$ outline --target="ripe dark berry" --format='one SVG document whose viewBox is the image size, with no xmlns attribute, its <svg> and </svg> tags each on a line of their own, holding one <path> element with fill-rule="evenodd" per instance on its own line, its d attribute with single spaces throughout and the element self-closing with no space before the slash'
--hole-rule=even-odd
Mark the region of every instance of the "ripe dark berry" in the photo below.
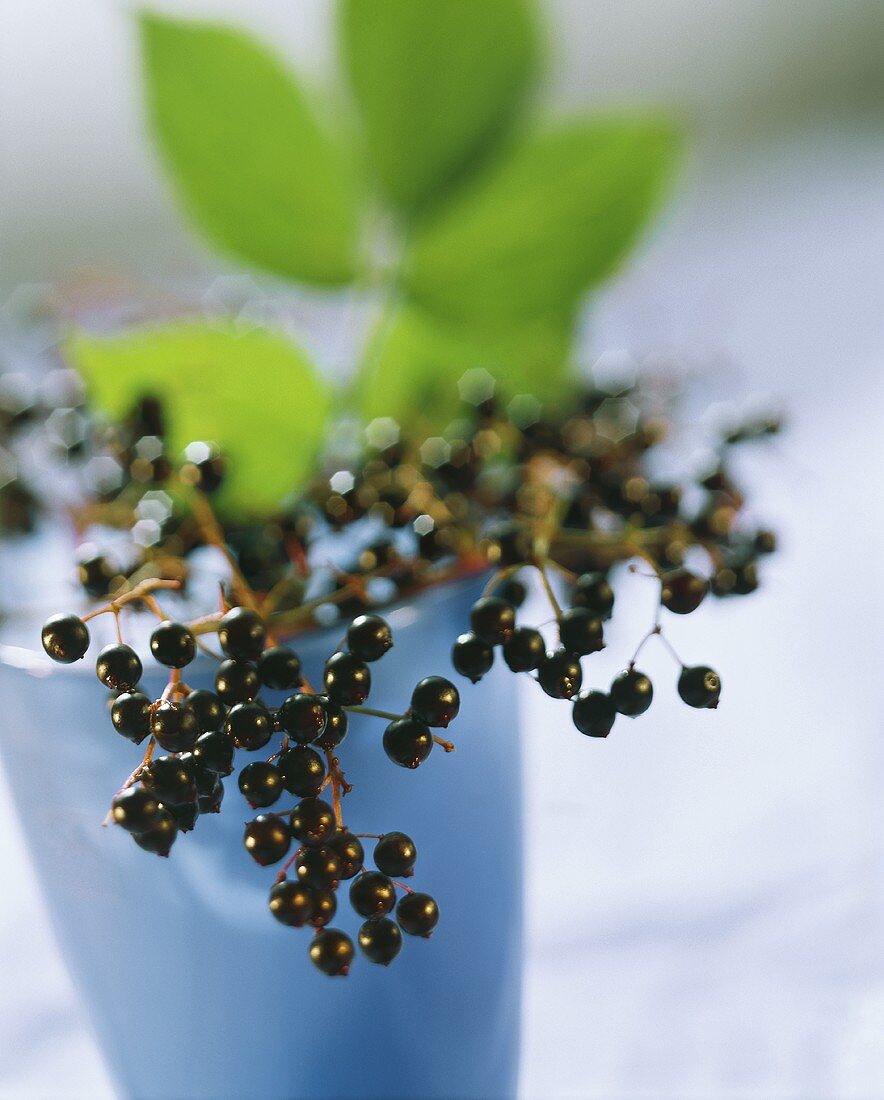
<svg viewBox="0 0 884 1100">
<path fill-rule="evenodd" d="M 224 794 L 224 787 L 220 777 L 215 773 L 210 772 L 205 775 L 212 781 L 205 791 L 201 789 L 198 798 L 198 804 L 201 813 L 219 813 Z M 202 787 L 202 782 L 197 785 Z"/>
<path fill-rule="evenodd" d="M 195 639 L 190 630 L 183 624 L 167 620 L 161 623 L 152 634 L 150 641 L 151 653 L 158 662 L 166 667 L 178 669 L 183 668 L 193 661 L 196 651 Z"/>
<path fill-rule="evenodd" d="M 293 810 L 290 816 L 290 826 L 292 835 L 304 844 L 315 846 L 323 845 L 333 837 L 337 830 L 337 826 L 333 809 L 329 804 L 319 798 L 309 797 L 302 799 Z"/>
<path fill-rule="evenodd" d="M 201 733 L 220 730 L 226 713 L 226 709 L 220 698 L 214 692 L 199 689 L 191 692 L 186 699 L 186 705 L 195 713 Z"/>
<path fill-rule="evenodd" d="M 133 838 L 138 846 L 145 850 L 163 857 L 167 857 L 177 836 L 178 828 L 174 816 L 168 809 L 161 807 L 156 821 L 151 828 L 141 833 L 133 834 Z"/>
<path fill-rule="evenodd" d="M 645 674 L 632 669 L 627 669 L 619 674 L 612 683 L 610 691 L 610 697 L 618 712 L 626 716 L 635 717 L 647 711 L 653 698 L 653 687 L 651 681 Z"/>
<path fill-rule="evenodd" d="M 107 595 L 115 578 L 119 572 L 112 562 L 103 555 L 95 555 L 83 559 L 78 564 L 77 571 L 79 583 L 90 597 L 98 599 Z"/>
<path fill-rule="evenodd" d="M 193 765 L 188 765 L 188 760 L 173 756 L 162 756 L 154 758 L 141 774 L 141 781 L 160 802 L 171 806 L 182 805 L 193 802 L 198 798 Z"/>
<path fill-rule="evenodd" d="M 596 617 L 605 620 L 611 618 L 614 602 L 614 592 L 605 575 L 599 572 L 589 572 L 579 577 L 575 585 L 571 598 L 572 606 L 584 608 L 594 613 Z"/>
<path fill-rule="evenodd" d="M 91 639 L 87 626 L 78 616 L 71 614 L 58 614 L 49 618 L 43 626 L 41 637 L 43 647 L 49 657 L 59 663 L 70 664 L 84 657 Z"/>
<path fill-rule="evenodd" d="M 333 919 L 337 910 L 337 902 L 335 890 L 331 888 L 325 889 L 310 888 L 313 904 L 313 912 L 310 923 L 316 928 L 324 927 Z"/>
<path fill-rule="evenodd" d="M 383 835 L 376 845 L 373 856 L 376 867 L 384 874 L 392 878 L 408 877 L 412 875 L 417 856 L 416 848 L 412 839 L 402 832 L 392 832 Z"/>
<path fill-rule="evenodd" d="M 478 599 L 471 610 L 471 624 L 473 632 L 491 646 L 502 645 L 510 638 L 515 627 L 516 615 L 514 606 L 500 597 L 489 596 Z"/>
<path fill-rule="evenodd" d="M 378 920 L 373 919 L 365 921 L 359 929 L 358 938 L 359 946 L 365 956 L 372 962 L 386 966 L 390 964 L 400 952 L 402 944 L 402 938 L 399 926 L 388 918 L 382 918 Z"/>
<path fill-rule="evenodd" d="M 326 713 L 326 725 L 322 733 L 314 739 L 313 743 L 325 751 L 330 751 L 340 744 L 347 732 L 348 724 L 347 714 L 341 707 L 326 696 L 322 695 L 317 697 Z"/>
<path fill-rule="evenodd" d="M 162 703 L 150 713 L 150 732 L 160 746 L 168 752 L 181 752 L 194 748 L 199 734 L 199 726 L 194 712 L 184 704 L 167 701 Z"/>
<path fill-rule="evenodd" d="M 396 909 L 396 919 L 401 929 L 409 935 L 418 936 L 426 938 L 430 936 L 439 921 L 439 910 L 436 902 L 429 894 L 414 892 L 401 897 Z"/>
<path fill-rule="evenodd" d="M 380 917 L 388 913 L 393 909 L 396 899 L 396 889 L 388 877 L 378 872 L 367 871 L 355 878 L 351 884 L 349 892 L 350 901 L 356 912 L 366 918 Z"/>
<path fill-rule="evenodd" d="M 499 565 L 504 567 L 532 561 L 533 553 L 532 540 L 529 532 L 517 521 L 504 521 L 491 528 L 487 534 L 491 547 L 489 557 Z"/>
<path fill-rule="evenodd" d="M 280 773 L 283 786 L 289 793 L 302 797 L 316 795 L 325 777 L 326 768 L 321 756 L 314 750 L 302 745 L 296 745 L 283 752 L 278 761 L 277 767 Z"/>
<path fill-rule="evenodd" d="M 323 845 L 318 847 L 303 846 L 298 850 L 294 863 L 294 868 L 299 880 L 303 885 L 315 889 L 324 889 L 332 887 L 341 877 L 341 865 L 340 858 L 336 850 L 330 846 Z"/>
<path fill-rule="evenodd" d="M 432 735 L 427 725 L 415 717 L 405 717 L 393 721 L 387 727 L 383 736 L 383 746 L 387 755 L 394 763 L 409 769 L 416 769 L 429 755 L 433 747 Z"/>
<path fill-rule="evenodd" d="M 310 921 L 314 908 L 313 900 L 310 890 L 300 883 L 289 880 L 284 880 L 274 884 L 270 891 L 269 908 L 272 915 L 282 924 L 293 927 L 301 927 Z"/>
<path fill-rule="evenodd" d="M 192 831 L 195 826 L 200 814 L 200 808 L 198 800 L 193 802 L 180 805 L 167 807 L 172 814 L 179 832 L 187 832 Z"/>
<path fill-rule="evenodd" d="M 662 581 L 661 601 L 665 607 L 676 614 L 685 615 L 694 611 L 700 604 L 709 590 L 709 581 L 687 570 L 681 569 L 665 575 Z"/>
<path fill-rule="evenodd" d="M 216 672 L 215 685 L 217 694 L 224 703 L 230 706 L 240 703 L 252 702 L 258 694 L 260 683 L 256 665 L 251 661 L 227 659 L 221 662 Z"/>
<path fill-rule="evenodd" d="M 193 750 L 193 755 L 199 766 L 214 773 L 225 776 L 231 774 L 233 766 L 234 749 L 226 733 L 222 730 L 213 730 L 203 734 L 198 738 Z"/>
<path fill-rule="evenodd" d="M 366 614 L 354 619 L 347 630 L 347 648 L 362 662 L 371 662 L 380 659 L 393 645 L 392 633 L 389 624 L 378 615 Z"/>
<path fill-rule="evenodd" d="M 273 726 L 270 715 L 266 708 L 259 703 L 245 703 L 232 706 L 224 723 L 224 731 L 235 748 L 254 752 L 266 745 L 272 736 Z"/>
<path fill-rule="evenodd" d="M 511 578 L 500 585 L 497 591 L 498 596 L 511 604 L 517 609 L 522 606 L 527 596 L 527 588 L 523 582 L 515 578 Z"/>
<path fill-rule="evenodd" d="M 306 744 L 318 738 L 325 731 L 327 720 L 327 713 L 320 700 L 316 695 L 301 692 L 291 695 L 285 699 L 278 712 L 278 722 L 281 728 L 295 741 L 301 744 Z"/>
<path fill-rule="evenodd" d="M 258 864 L 265 866 L 278 862 L 287 854 L 291 841 L 291 834 L 285 823 L 279 816 L 272 814 L 262 814 L 246 824 L 244 832 L 244 844 L 247 851 Z"/>
<path fill-rule="evenodd" d="M 369 694 L 371 686 L 371 674 L 367 666 L 354 654 L 345 651 L 336 653 L 325 663 L 324 680 L 326 693 L 331 700 L 343 706 L 359 705 L 365 702 Z"/>
<path fill-rule="evenodd" d="M 721 691 L 721 681 L 719 675 L 712 669 L 707 666 L 683 667 L 678 682 L 678 693 L 682 700 L 692 707 L 713 709 L 717 708 Z"/>
<path fill-rule="evenodd" d="M 120 643 L 106 646 L 100 651 L 96 664 L 96 672 L 99 679 L 107 687 L 114 690 L 125 691 L 133 689 L 138 683 L 142 674 L 142 664 L 136 652 L 127 645 Z"/>
<path fill-rule="evenodd" d="M 457 672 L 476 683 L 489 671 L 493 664 L 494 656 L 493 648 L 476 634 L 472 632 L 466 632 L 458 637 L 452 649 L 452 663 Z"/>
<path fill-rule="evenodd" d="M 415 687 L 411 699 L 411 710 L 414 716 L 432 727 L 447 727 L 456 716 L 459 710 L 460 700 L 457 688 L 447 679 L 437 676 L 423 678 Z"/>
<path fill-rule="evenodd" d="M 329 976 L 343 976 L 348 973 L 354 954 L 354 945 L 347 935 L 335 929 L 325 929 L 316 935 L 310 946 L 309 952 L 311 960 L 318 969 Z"/>
<path fill-rule="evenodd" d="M 135 744 L 140 744 L 150 733 L 150 714 L 151 700 L 141 692 L 127 692 L 120 695 L 114 700 L 111 710 L 111 720 L 117 732 Z"/>
<path fill-rule="evenodd" d="M 300 686 L 301 681 L 301 661 L 297 654 L 287 646 L 275 646 L 264 651 L 257 662 L 258 675 L 262 684 L 272 690 L 286 690 Z"/>
<path fill-rule="evenodd" d="M 616 709 L 609 695 L 598 691 L 591 691 L 580 696 L 575 700 L 572 713 L 574 724 L 580 732 L 588 736 L 597 737 L 607 737 L 614 723 L 616 716 Z"/>
<path fill-rule="evenodd" d="M 253 610 L 243 607 L 235 607 L 228 611 L 221 620 L 218 627 L 218 639 L 222 649 L 228 657 L 242 660 L 257 659 L 261 654 L 264 648 L 266 637 L 265 627 L 259 616 Z"/>
<path fill-rule="evenodd" d="M 546 656 L 546 645 L 542 634 L 534 628 L 526 627 L 517 627 L 510 638 L 503 646 L 503 654 L 504 660 L 510 670 L 517 673 L 536 670 Z"/>
<path fill-rule="evenodd" d="M 559 622 L 559 633 L 562 646 L 574 655 L 581 656 L 600 651 L 604 646 L 602 621 L 590 610 L 583 608 L 574 608 L 564 611 Z"/>
<path fill-rule="evenodd" d="M 361 869 L 364 863 L 364 850 L 360 839 L 345 829 L 341 829 L 331 840 L 328 845 L 337 855 L 339 860 L 339 879 L 346 880 L 353 878 Z"/>
<path fill-rule="evenodd" d="M 239 774 L 238 781 L 239 790 L 247 800 L 252 808 L 262 808 L 270 806 L 278 800 L 283 790 L 282 776 L 278 768 L 271 763 L 263 761 L 256 761 L 246 765 Z"/>
<path fill-rule="evenodd" d="M 566 650 L 560 649 L 547 655 L 538 667 L 537 671 L 539 683 L 546 694 L 556 699 L 570 699 L 578 693 L 582 684 L 582 672 L 579 659 Z"/>
<path fill-rule="evenodd" d="M 157 797 L 153 792 L 142 787 L 133 787 L 121 791 L 114 799 L 112 805 L 112 817 L 115 823 L 131 833 L 142 833 L 155 826 L 158 822 L 161 808 Z"/>
</svg>

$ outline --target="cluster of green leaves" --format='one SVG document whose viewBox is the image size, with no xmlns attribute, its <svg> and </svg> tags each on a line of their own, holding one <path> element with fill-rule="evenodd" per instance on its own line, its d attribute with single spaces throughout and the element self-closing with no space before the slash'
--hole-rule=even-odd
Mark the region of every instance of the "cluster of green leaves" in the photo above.
<svg viewBox="0 0 884 1100">
<path fill-rule="evenodd" d="M 411 421 L 418 410 L 437 429 L 449 418 L 458 377 L 469 367 L 482 366 L 497 377 L 503 390 L 552 400 L 564 387 L 577 314 L 584 298 L 624 257 L 661 197 L 677 154 L 677 136 L 666 119 L 645 114 L 553 120 L 540 115 L 533 100 L 543 49 L 533 0 L 339 0 L 337 26 L 352 111 L 322 112 L 293 72 L 262 43 L 231 27 L 144 14 L 141 21 L 148 113 L 158 148 L 191 220 L 216 246 L 252 266 L 310 286 L 386 285 L 384 314 L 369 339 L 353 392 L 367 418 L 384 415 Z M 132 333 L 113 340 L 76 339 L 70 351 L 100 403 L 112 410 L 143 387 L 173 389 L 175 435 L 212 434 L 244 463 L 231 490 L 237 507 L 253 506 L 255 463 L 247 454 L 250 435 L 265 448 L 273 427 L 281 428 L 289 458 L 270 470 L 266 450 L 261 494 L 281 495 L 308 465 L 332 403 L 302 355 L 278 338 L 239 334 L 229 326 L 204 323 Z M 395 227 L 399 256 L 379 272 L 364 230 L 380 209 Z"/>
</svg>

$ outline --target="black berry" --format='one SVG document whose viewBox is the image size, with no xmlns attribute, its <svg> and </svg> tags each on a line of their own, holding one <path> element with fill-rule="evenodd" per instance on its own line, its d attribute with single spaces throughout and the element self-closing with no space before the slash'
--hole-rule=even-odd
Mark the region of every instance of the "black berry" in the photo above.
<svg viewBox="0 0 884 1100">
<path fill-rule="evenodd" d="M 546 656 L 546 646 L 542 634 L 534 628 L 526 627 L 517 627 L 510 638 L 503 646 L 503 654 L 504 660 L 510 670 L 517 673 L 536 670 Z"/>
<path fill-rule="evenodd" d="M 653 696 L 653 687 L 651 681 L 645 674 L 631 668 L 620 673 L 613 681 L 610 690 L 610 697 L 618 712 L 629 717 L 635 717 L 645 712 L 651 704 Z"/>
<path fill-rule="evenodd" d="M 327 713 L 320 700 L 316 695 L 298 692 L 285 699 L 278 712 L 278 724 L 296 742 L 306 744 L 320 737 L 326 728 Z"/>
<path fill-rule="evenodd" d="M 468 631 L 457 638 L 452 650 L 452 663 L 457 672 L 476 683 L 489 671 L 493 664 L 494 658 L 493 648 L 476 634 Z"/>
<path fill-rule="evenodd" d="M 348 973 L 354 954 L 354 945 L 347 935 L 335 929 L 325 929 L 316 935 L 311 944 L 309 952 L 311 960 L 318 969 L 329 976 L 343 976 Z"/>
<path fill-rule="evenodd" d="M 402 944 L 402 938 L 399 926 L 388 918 L 366 920 L 359 929 L 358 938 L 359 947 L 365 956 L 372 962 L 386 966 L 390 964 L 400 952 Z"/>
<path fill-rule="evenodd" d="M 163 756 L 154 758 L 141 774 L 141 781 L 161 802 L 173 806 L 191 803 L 197 800 L 197 790 L 193 767 L 188 765 L 187 761 L 175 756 Z"/>
<path fill-rule="evenodd" d="M 184 704 L 167 701 L 154 708 L 150 716 L 150 732 L 160 746 L 168 752 L 181 752 L 194 748 L 199 734 L 199 726 L 194 712 Z"/>
<path fill-rule="evenodd" d="M 677 614 L 683 615 L 690 614 L 699 606 L 709 590 L 709 582 L 696 574 L 684 569 L 666 574 L 662 581 L 661 601 L 667 609 Z"/>
<path fill-rule="evenodd" d="M 707 666 L 684 667 L 678 679 L 678 693 L 682 700 L 692 707 L 714 709 L 718 706 L 721 690 L 721 681 L 719 675 L 712 669 Z"/>
<path fill-rule="evenodd" d="M 222 617 L 218 627 L 218 639 L 222 649 L 228 657 L 242 660 L 257 659 L 263 651 L 266 638 L 265 626 L 254 610 L 242 607 L 234 607 Z"/>
<path fill-rule="evenodd" d="M 433 747 L 432 734 L 426 723 L 414 717 L 405 717 L 393 721 L 387 727 L 383 736 L 383 746 L 387 755 L 394 763 L 409 769 L 416 769 L 429 755 Z"/>
<path fill-rule="evenodd" d="M 578 656 L 587 655 L 604 649 L 602 620 L 595 613 L 585 608 L 574 608 L 565 611 L 559 621 L 559 636 L 563 648 Z"/>
<path fill-rule="evenodd" d="M 193 635 L 187 627 L 180 623 L 167 620 L 161 623 L 154 631 L 150 640 L 150 647 L 153 657 L 161 664 L 169 668 L 182 669 L 194 660 L 196 650 L 196 643 Z"/>
<path fill-rule="evenodd" d="M 133 689 L 139 681 L 143 672 L 141 660 L 132 648 L 122 643 L 105 646 L 99 654 L 96 664 L 96 673 L 100 681 L 107 687 L 114 690 L 125 691 Z"/>
<path fill-rule="evenodd" d="M 362 662 L 371 662 L 380 659 L 393 645 L 392 633 L 389 624 L 380 616 L 368 614 L 360 616 L 353 621 L 347 631 L 347 648 Z"/>
<path fill-rule="evenodd" d="M 412 839 L 402 832 L 392 832 L 383 835 L 375 846 L 373 856 L 376 867 L 384 874 L 392 878 L 408 877 L 412 875 L 417 856 L 416 848 Z"/>
<path fill-rule="evenodd" d="M 247 823 L 244 832 L 244 846 L 255 861 L 263 866 L 278 862 L 287 854 L 291 841 L 291 834 L 283 820 L 275 814 L 264 814 Z"/>
<path fill-rule="evenodd" d="M 111 720 L 117 732 L 135 744 L 139 744 L 150 734 L 150 716 L 151 700 L 141 692 L 125 692 L 114 700 L 111 710 Z"/>
<path fill-rule="evenodd" d="M 161 807 L 156 822 L 147 830 L 141 833 L 132 834 L 136 844 L 144 850 L 163 857 L 167 857 L 177 836 L 178 828 L 174 816 L 168 809 Z"/>
<path fill-rule="evenodd" d="M 578 693 L 582 684 L 582 673 L 579 659 L 566 650 L 560 649 L 547 655 L 538 667 L 537 671 L 539 683 L 546 694 L 556 699 L 569 699 Z"/>
<path fill-rule="evenodd" d="M 331 840 L 328 846 L 337 854 L 339 861 L 339 878 L 343 880 L 352 879 L 361 870 L 364 863 L 364 850 L 360 839 L 345 829 L 338 832 Z"/>
<path fill-rule="evenodd" d="M 238 781 L 239 790 L 253 808 L 265 808 L 278 801 L 283 789 L 282 776 L 278 768 L 271 763 L 263 761 L 256 761 L 246 765 L 239 774 Z"/>
<path fill-rule="evenodd" d="M 580 732 L 588 736 L 597 737 L 607 737 L 614 723 L 617 711 L 611 698 L 608 694 L 597 691 L 591 691 L 580 696 L 575 700 L 572 713 L 574 724 Z"/>
<path fill-rule="evenodd" d="M 284 880 L 274 884 L 270 891 L 269 908 L 272 915 L 282 924 L 293 927 L 301 927 L 311 920 L 314 908 L 313 899 L 310 890 L 300 883 L 289 880 Z"/>
<path fill-rule="evenodd" d="M 71 614 L 58 614 L 49 618 L 43 626 L 41 637 L 43 647 L 50 658 L 59 663 L 70 664 L 84 657 L 91 640 L 87 626 L 78 616 Z"/>
<path fill-rule="evenodd" d="M 326 723 L 323 732 L 312 742 L 324 751 L 331 751 L 344 740 L 348 727 L 348 719 L 347 714 L 340 705 L 334 702 L 326 696 L 322 695 L 317 697 L 326 714 Z"/>
<path fill-rule="evenodd" d="M 595 616 L 603 620 L 610 619 L 614 603 L 614 592 L 605 575 L 599 572 L 589 572 L 579 577 L 575 585 L 571 599 L 573 607 L 581 607 L 593 612 Z"/>
<path fill-rule="evenodd" d="M 327 802 L 315 797 L 306 797 L 301 800 L 292 811 L 290 817 L 290 826 L 292 835 L 304 844 L 315 846 L 323 845 L 333 837 L 337 830 L 337 826 L 333 809 Z"/>
<path fill-rule="evenodd" d="M 257 665 L 258 674 L 261 682 L 264 686 L 272 690 L 286 690 L 300 686 L 301 679 L 301 661 L 297 654 L 287 646 L 275 646 L 264 651 L 258 660 Z"/>
<path fill-rule="evenodd" d="M 213 730 L 203 734 L 198 738 L 193 750 L 194 758 L 202 768 L 223 776 L 231 774 L 233 767 L 234 749 L 226 733 L 222 730 Z"/>
<path fill-rule="evenodd" d="M 439 909 L 434 899 L 429 894 L 413 892 L 405 895 L 400 900 L 396 909 L 396 919 L 401 929 L 409 935 L 418 936 L 426 938 L 430 936 L 439 921 Z"/>
<path fill-rule="evenodd" d="M 333 919 L 337 910 L 337 902 L 334 888 L 311 888 L 311 894 L 313 902 L 313 913 L 310 923 L 316 928 L 324 927 Z"/>
<path fill-rule="evenodd" d="M 341 863 L 339 855 L 333 847 L 324 845 L 319 847 L 303 846 L 297 851 L 294 863 L 294 868 L 300 882 L 306 886 L 315 889 L 324 889 L 332 887 L 341 877 Z"/>
<path fill-rule="evenodd" d="M 349 892 L 350 902 L 357 913 L 364 917 L 370 918 L 383 916 L 393 909 L 396 899 L 396 888 L 387 876 L 378 872 L 366 871 L 352 881 Z"/>
<path fill-rule="evenodd" d="M 473 632 L 491 646 L 502 645 L 509 639 L 515 627 L 516 615 L 514 606 L 500 597 L 489 596 L 480 598 L 473 606 L 471 613 L 471 624 Z"/>
<path fill-rule="evenodd" d="M 447 727 L 454 719 L 459 711 L 460 699 L 457 689 L 449 680 L 439 676 L 431 676 L 423 679 L 415 686 L 411 699 L 411 710 L 414 716 L 432 727 Z"/>
<path fill-rule="evenodd" d="M 316 795 L 325 777 L 325 765 L 320 755 L 311 748 L 301 745 L 294 745 L 281 754 L 277 765 L 284 788 L 290 793 L 302 797 Z"/>
<path fill-rule="evenodd" d="M 153 792 L 142 787 L 134 786 L 120 792 L 113 800 L 111 815 L 115 823 L 131 833 L 142 833 L 158 824 L 161 807 L 159 799 Z"/>
<path fill-rule="evenodd" d="M 259 703 L 243 703 L 232 706 L 224 723 L 224 731 L 235 748 L 254 752 L 266 745 L 272 736 L 273 726 L 270 715 L 266 708 Z"/>
<path fill-rule="evenodd" d="M 354 654 L 344 651 L 335 654 L 325 663 L 324 680 L 326 693 L 331 700 L 343 706 L 359 705 L 365 702 L 369 694 L 371 686 L 371 675 L 367 665 Z"/>
<path fill-rule="evenodd" d="M 220 730 L 227 710 L 218 695 L 210 691 L 199 689 L 191 692 L 186 699 L 186 704 L 195 714 L 202 733 Z"/>
<path fill-rule="evenodd" d="M 252 702 L 258 694 L 260 683 L 256 665 L 251 661 L 228 659 L 221 662 L 216 672 L 215 685 L 217 694 L 224 703 L 230 706 L 240 703 Z"/>
</svg>

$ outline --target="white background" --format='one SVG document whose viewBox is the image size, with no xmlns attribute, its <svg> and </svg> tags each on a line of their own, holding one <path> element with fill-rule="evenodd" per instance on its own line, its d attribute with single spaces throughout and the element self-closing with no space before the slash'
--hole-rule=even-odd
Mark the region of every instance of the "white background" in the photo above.
<svg viewBox="0 0 884 1100">
<path fill-rule="evenodd" d="M 559 69 L 550 94 L 557 102 L 667 101 L 695 119 L 696 139 L 682 194 L 653 241 L 602 297 L 589 319 L 587 355 L 626 347 L 641 360 L 692 363 L 710 397 L 772 393 L 789 411 L 790 431 L 774 449 L 746 463 L 758 515 L 780 527 L 783 550 L 766 568 L 764 591 L 744 602 L 710 605 L 670 631 L 686 658 L 718 666 L 726 687 L 716 714 L 688 712 L 674 697 L 665 653 L 649 652 L 645 665 L 660 687 L 651 714 L 632 724 L 622 719 L 606 743 L 589 742 L 569 729 L 562 711 L 526 692 L 530 917 L 523 1092 L 529 1098 L 884 1097 L 884 932 L 882 884 L 881 534 L 884 323 L 884 117 L 881 110 L 884 4 L 815 1 L 721 5 L 682 0 L 620 4 L 557 0 L 552 4 Z M 70 281 L 89 269 L 106 278 L 204 274 L 222 267 L 183 230 L 140 131 L 127 11 L 117 4 L 13 1 L 0 9 L 0 291 L 30 280 Z M 104 1071 L 47 929 L 8 797 L 0 797 L 0 1096 L 18 1099 L 107 1095 Z M 318 78 L 329 60 L 327 3 L 205 1 L 175 5 L 181 11 L 224 13 L 270 34 Z M 633 577 L 607 651 L 597 661 L 598 683 L 622 665 L 650 615 L 648 589 Z"/>
</svg>

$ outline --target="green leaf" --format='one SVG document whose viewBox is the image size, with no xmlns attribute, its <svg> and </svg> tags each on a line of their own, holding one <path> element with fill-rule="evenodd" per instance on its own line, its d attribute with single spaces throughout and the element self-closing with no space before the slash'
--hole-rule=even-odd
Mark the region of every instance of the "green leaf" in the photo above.
<svg viewBox="0 0 884 1100">
<path fill-rule="evenodd" d="M 148 394 L 161 396 L 168 421 L 170 451 L 177 455 L 192 441 L 205 440 L 220 443 L 231 463 L 219 504 L 248 515 L 268 511 L 310 474 L 331 408 L 331 395 L 301 350 L 281 335 L 258 329 L 240 330 L 228 321 L 185 320 L 162 327 L 145 327 L 107 338 L 77 331 L 66 343 L 66 356 L 84 379 L 93 405 L 115 419 L 125 416 L 139 397 Z"/>
<path fill-rule="evenodd" d="M 531 136 L 491 166 L 473 185 L 454 194 L 415 230 L 405 280 L 413 297 L 427 309 L 450 320 L 486 328 L 501 328 L 529 317 L 549 315 L 576 305 L 583 294 L 610 273 L 630 248 L 661 197 L 675 163 L 678 141 L 672 126 L 656 119 L 631 118 L 568 121 Z"/>
<path fill-rule="evenodd" d="M 381 187 L 393 203 L 404 208 L 416 207 L 487 151 L 520 108 L 538 60 L 538 26 L 533 0 L 343 0 L 339 9 L 343 58 L 366 129 L 369 155 Z"/>
<path fill-rule="evenodd" d="M 463 410 L 457 384 L 467 370 L 484 368 L 498 381 L 499 392 L 505 397 L 528 393 L 551 405 L 561 398 L 566 384 L 569 351 L 572 341 L 573 319 L 563 317 L 555 320 L 540 319 L 492 336 L 483 336 L 447 325 L 417 308 L 405 306 L 381 322 L 367 348 L 365 367 L 359 381 L 358 399 L 364 418 L 391 417 L 408 426 L 410 431 L 439 432 Z"/>
<path fill-rule="evenodd" d="M 140 20 L 149 118 L 160 151 L 193 221 L 221 248 L 256 266 L 283 276 L 320 284 L 339 284 L 352 278 L 357 237 L 356 191 L 345 159 L 312 112 L 302 89 L 277 57 L 249 35 L 229 27 L 144 14 Z"/>
</svg>

